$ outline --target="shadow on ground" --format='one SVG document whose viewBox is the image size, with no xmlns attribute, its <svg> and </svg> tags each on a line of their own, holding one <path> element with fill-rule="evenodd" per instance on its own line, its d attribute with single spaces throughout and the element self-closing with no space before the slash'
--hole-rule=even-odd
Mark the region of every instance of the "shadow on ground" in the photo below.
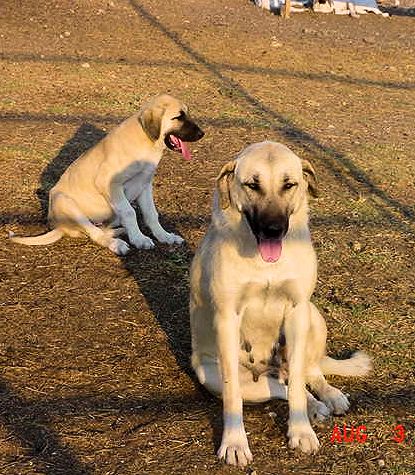
<svg viewBox="0 0 415 475">
<path fill-rule="evenodd" d="M 126 432 L 133 431 L 150 424 L 166 420 L 177 414 L 182 415 L 185 407 L 187 414 L 191 416 L 193 412 L 199 413 L 201 405 L 201 396 L 196 394 L 192 397 L 186 396 L 179 398 L 170 395 L 148 394 L 144 397 L 122 398 L 109 394 L 96 393 L 63 398 L 47 398 L 34 401 L 28 401 L 18 396 L 8 384 L 0 379 L 0 423 L 4 426 L 11 437 L 16 438 L 35 467 L 46 475 L 88 475 L 96 473 L 93 464 L 82 463 L 79 456 L 67 444 L 62 441 L 62 435 L 53 428 L 55 421 L 85 418 L 84 427 L 88 429 L 88 420 L 95 415 L 109 413 L 127 419 L 134 416 L 139 417 L 141 424 L 133 429 L 127 424 Z M 83 429 L 78 429 L 77 433 L 82 434 Z M 13 464 L 11 459 L 9 474 Z"/>
<path fill-rule="evenodd" d="M 40 184 L 36 192 L 40 203 L 41 211 L 41 217 L 37 214 L 2 213 L 0 216 L 0 224 L 6 224 L 17 223 L 23 225 L 32 225 L 47 221 L 49 191 L 57 182 L 65 170 L 81 155 L 101 140 L 107 133 L 88 122 L 81 125 L 71 139 L 67 141 L 56 156 L 48 164 L 42 172 L 39 180 Z"/>
<path fill-rule="evenodd" d="M 89 123 L 86 123 L 81 125 L 73 136 L 62 148 L 56 157 L 51 160 L 43 171 L 40 180 L 40 186 L 36 193 L 41 204 L 42 212 L 42 216 L 46 219 L 48 208 L 48 197 L 50 189 L 56 184 L 63 173 L 71 164 L 85 152 L 105 137 L 106 133 L 102 130 Z"/>
<path fill-rule="evenodd" d="M 95 473 L 93 466 L 80 461 L 78 456 L 61 440 L 61 436 L 52 428 L 54 421 L 75 418 L 90 417 L 104 413 L 114 413 L 121 417 L 139 416 L 141 421 L 139 427 L 169 419 L 176 414 L 183 415 L 184 407 L 188 418 L 194 413 L 196 417 L 204 407 L 210 418 L 214 434 L 214 442 L 216 449 L 220 441 L 221 429 L 220 417 L 216 413 L 220 413 L 220 403 L 211 398 L 206 399 L 199 393 L 190 396 L 179 397 L 168 394 L 147 394 L 142 397 L 121 398 L 117 395 L 96 393 L 63 398 L 43 398 L 33 401 L 28 401 L 17 395 L 7 383 L 0 381 L 0 421 L 12 438 L 17 438 L 36 467 L 46 475 L 63 475 L 69 473 L 73 475 L 87 475 Z M 414 409 L 415 386 L 411 385 L 404 389 L 400 388 L 387 392 L 378 392 L 368 387 L 364 394 L 354 393 L 353 400 L 358 402 L 360 409 L 372 412 L 377 409 L 388 411 L 397 411 L 400 415 L 402 423 L 409 429 L 410 417 Z M 278 432 L 283 434 L 286 430 L 286 404 L 279 404 L 276 408 L 278 417 L 275 423 Z M 255 407 L 250 407 L 247 411 L 257 414 L 258 408 L 262 412 L 263 404 Z M 370 399 L 366 394 L 370 390 Z"/>
<path fill-rule="evenodd" d="M 414 215 L 413 208 L 392 197 L 376 185 L 368 174 L 353 163 L 347 156 L 333 148 L 324 145 L 315 137 L 297 126 L 288 118 L 266 105 L 254 96 L 237 81 L 224 75 L 218 66 L 185 42 L 179 34 L 169 28 L 135 0 L 129 0 L 132 7 L 138 15 L 171 41 L 202 67 L 217 81 L 232 91 L 235 98 L 244 102 L 254 115 L 258 115 L 268 123 L 269 128 L 283 137 L 286 142 L 293 143 L 301 148 L 306 156 L 322 164 L 333 176 L 337 180 L 354 194 L 358 195 L 360 187 L 378 199 L 380 203 L 375 203 L 385 218 L 392 220 L 400 219 L 401 230 L 412 236 L 415 232 L 413 227 L 403 222 L 408 219 L 413 219 Z"/>
</svg>

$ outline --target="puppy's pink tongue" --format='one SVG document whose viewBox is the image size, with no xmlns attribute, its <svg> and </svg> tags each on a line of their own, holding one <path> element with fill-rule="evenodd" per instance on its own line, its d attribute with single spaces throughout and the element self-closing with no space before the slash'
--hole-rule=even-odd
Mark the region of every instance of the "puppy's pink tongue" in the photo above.
<svg viewBox="0 0 415 475">
<path fill-rule="evenodd" d="M 176 150 L 181 152 L 183 156 L 186 160 L 191 160 L 192 156 L 190 151 L 185 142 L 184 142 L 179 138 L 171 134 L 170 139 L 171 141 L 175 147 Z"/>
<path fill-rule="evenodd" d="M 276 262 L 279 258 L 281 254 L 282 248 L 282 241 L 275 239 L 266 239 L 260 238 L 258 246 L 262 259 L 266 262 Z"/>
</svg>

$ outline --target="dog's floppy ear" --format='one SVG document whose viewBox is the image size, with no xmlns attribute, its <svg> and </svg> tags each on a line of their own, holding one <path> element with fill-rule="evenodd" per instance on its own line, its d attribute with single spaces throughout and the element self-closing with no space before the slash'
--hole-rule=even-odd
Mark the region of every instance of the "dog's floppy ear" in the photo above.
<svg viewBox="0 0 415 475">
<path fill-rule="evenodd" d="M 318 192 L 317 181 L 315 171 L 313 167 L 309 161 L 303 159 L 302 161 L 301 159 L 302 165 L 303 176 L 308 186 L 308 191 L 311 196 L 315 198 L 319 197 L 318 196 Z"/>
<path fill-rule="evenodd" d="M 160 135 L 162 118 L 164 113 L 164 109 L 159 106 L 150 106 L 145 108 L 144 108 L 139 117 L 139 121 L 143 129 L 150 139 L 154 141 L 157 141 Z"/>
<path fill-rule="evenodd" d="M 219 203 L 221 208 L 224 209 L 228 208 L 231 204 L 230 187 L 232 181 L 234 176 L 234 172 L 236 165 L 236 160 L 232 160 L 223 166 L 221 170 L 219 175 L 216 180 L 217 186 L 219 193 Z"/>
</svg>

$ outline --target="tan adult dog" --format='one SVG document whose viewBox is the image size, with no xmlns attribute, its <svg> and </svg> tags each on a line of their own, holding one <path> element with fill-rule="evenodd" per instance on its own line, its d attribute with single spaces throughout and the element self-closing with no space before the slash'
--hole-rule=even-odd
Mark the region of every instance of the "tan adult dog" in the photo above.
<svg viewBox="0 0 415 475">
<path fill-rule="evenodd" d="M 307 453 L 315 452 L 320 445 L 310 423 L 310 417 L 321 421 L 332 412 L 342 415 L 350 406 L 344 393 L 325 382 L 324 373 L 358 377 L 367 374 L 371 367 L 370 358 L 362 352 L 355 353 L 352 358 L 340 361 L 325 356 L 326 336 L 326 322 L 310 300 L 316 281 L 316 258 L 309 234 L 307 192 L 316 195 L 315 173 L 309 162 L 302 160 L 285 146 L 274 142 L 264 142 L 249 146 L 234 160 L 224 166 L 218 178 L 211 225 L 192 263 L 190 307 L 192 340 L 192 365 L 201 383 L 214 394 L 223 397 L 224 426 L 222 442 L 217 455 L 230 464 L 246 465 L 252 458 L 243 423 L 242 402 L 256 403 L 275 398 L 289 399 L 288 439 L 290 448 L 298 448 Z M 318 395 L 320 402 L 306 391 L 306 383 Z M 288 366 L 288 388 L 285 384 L 284 366 Z M 283 362 L 285 351 L 287 362 Z"/>
<path fill-rule="evenodd" d="M 141 110 L 124 121 L 97 144 L 71 164 L 54 187 L 50 190 L 48 220 L 55 229 L 43 235 L 32 237 L 10 237 L 14 242 L 30 245 L 43 245 L 53 243 L 65 235 L 76 237 L 84 233 L 97 243 L 120 255 L 126 254 L 129 249 L 128 243 L 114 236 L 124 231 L 133 247 L 146 249 L 154 247 L 152 239 L 144 235 L 139 228 L 132 202 L 137 202 L 143 216 L 144 221 L 158 241 L 170 244 L 181 244 L 184 240 L 179 236 L 167 232 L 160 224 L 152 193 L 152 180 L 165 147 L 181 152 L 186 159 L 192 158 L 185 143 L 200 140 L 204 134 L 197 124 L 189 117 L 187 106 L 177 99 L 168 95 L 159 95 L 144 106 Z M 112 230 L 116 226 L 122 226 L 121 230 Z M 97 226 L 98 223 L 104 223 L 104 227 Z"/>
</svg>

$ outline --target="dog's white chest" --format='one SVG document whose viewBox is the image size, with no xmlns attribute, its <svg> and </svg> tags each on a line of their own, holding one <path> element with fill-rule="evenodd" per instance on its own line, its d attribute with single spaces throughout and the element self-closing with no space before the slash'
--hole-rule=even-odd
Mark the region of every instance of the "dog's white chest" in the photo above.
<svg viewBox="0 0 415 475">
<path fill-rule="evenodd" d="M 241 346 L 247 345 L 251 348 L 249 356 L 257 362 L 263 361 L 268 361 L 271 356 L 273 349 L 277 343 L 280 335 L 280 331 L 285 313 L 289 304 L 288 300 L 281 295 L 281 289 L 271 281 L 266 281 L 262 283 L 249 283 L 244 288 L 244 292 L 243 303 L 240 309 L 241 321 L 241 329 L 240 334 L 241 342 Z"/>
</svg>

